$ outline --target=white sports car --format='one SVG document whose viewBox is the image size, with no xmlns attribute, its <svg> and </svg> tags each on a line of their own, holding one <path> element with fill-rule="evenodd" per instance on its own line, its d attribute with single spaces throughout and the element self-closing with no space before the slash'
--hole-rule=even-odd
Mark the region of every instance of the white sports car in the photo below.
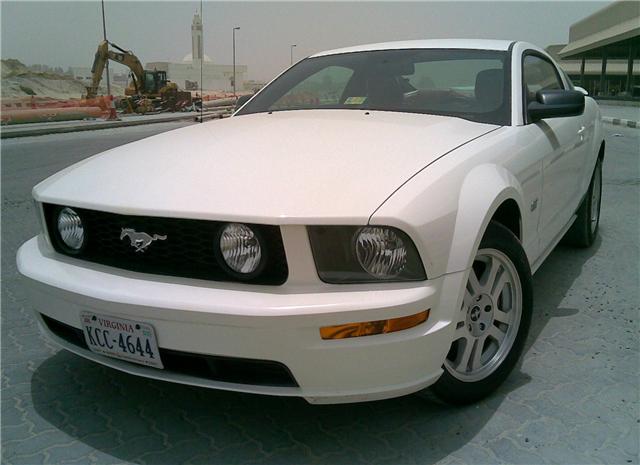
<svg viewBox="0 0 640 465">
<path fill-rule="evenodd" d="M 319 53 L 297 63 L 248 100 L 230 118 L 176 130 L 110 150 L 80 162 L 38 184 L 33 191 L 43 231 L 20 248 L 17 258 L 19 270 L 31 282 L 40 329 L 59 346 L 96 362 L 137 375 L 211 388 L 304 398 L 313 403 L 335 403 L 390 398 L 430 387 L 448 402 L 467 403 L 487 395 L 505 379 L 521 355 L 532 315 L 532 274 L 562 238 L 579 246 L 590 246 L 598 231 L 604 142 L 598 105 L 573 85 L 545 51 L 528 43 L 484 40 L 429 40 L 368 45 Z"/>
</svg>

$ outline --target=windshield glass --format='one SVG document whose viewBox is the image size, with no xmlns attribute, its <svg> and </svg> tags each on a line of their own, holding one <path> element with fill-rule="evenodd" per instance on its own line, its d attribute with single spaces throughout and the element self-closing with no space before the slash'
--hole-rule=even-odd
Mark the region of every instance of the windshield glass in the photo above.
<svg viewBox="0 0 640 465">
<path fill-rule="evenodd" d="M 276 111 L 315 109 L 351 109 L 408 112 L 453 116 L 486 123 L 505 125 L 510 124 L 510 107 L 507 53 L 498 51 L 449 49 L 408 49 L 360 52 L 331 55 L 305 59 L 286 72 L 254 97 L 237 115 Z"/>
</svg>

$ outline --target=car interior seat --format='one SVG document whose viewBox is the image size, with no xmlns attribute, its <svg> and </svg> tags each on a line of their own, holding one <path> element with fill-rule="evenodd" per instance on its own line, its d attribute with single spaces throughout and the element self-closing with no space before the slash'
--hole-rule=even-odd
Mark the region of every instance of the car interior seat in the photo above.
<svg viewBox="0 0 640 465">
<path fill-rule="evenodd" d="M 481 112 L 489 112 L 494 111 L 502 106 L 504 89 L 503 83 L 504 79 L 504 70 L 500 69 L 487 69 L 478 73 L 476 77 L 474 93 L 476 101 Z"/>
</svg>

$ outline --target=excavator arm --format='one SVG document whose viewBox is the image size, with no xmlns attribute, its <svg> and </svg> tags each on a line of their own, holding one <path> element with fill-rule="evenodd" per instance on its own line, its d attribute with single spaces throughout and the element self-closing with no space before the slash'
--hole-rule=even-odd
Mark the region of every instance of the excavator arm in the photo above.
<svg viewBox="0 0 640 465">
<path fill-rule="evenodd" d="M 127 51 L 112 43 L 105 40 L 100 43 L 96 52 L 91 70 L 92 74 L 92 85 L 87 87 L 87 98 L 92 98 L 96 97 L 98 90 L 107 61 L 110 60 L 120 63 L 128 67 L 131 71 L 133 78 L 133 82 L 136 93 L 145 93 L 145 89 L 144 68 L 139 60 L 131 51 Z M 119 51 L 110 50 L 109 45 L 118 50 Z"/>
</svg>

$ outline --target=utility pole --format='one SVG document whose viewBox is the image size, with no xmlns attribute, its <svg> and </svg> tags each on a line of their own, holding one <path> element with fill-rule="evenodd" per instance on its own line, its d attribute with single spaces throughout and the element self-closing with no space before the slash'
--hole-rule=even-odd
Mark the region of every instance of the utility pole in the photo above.
<svg viewBox="0 0 640 465">
<path fill-rule="evenodd" d="M 234 27 L 233 30 L 233 91 L 234 99 L 236 99 L 237 98 L 236 93 L 236 47 L 235 36 L 236 30 L 240 30 L 240 27 Z"/>
<path fill-rule="evenodd" d="M 297 48 L 297 44 L 292 44 L 290 47 L 290 63 L 292 66 L 293 62 L 293 50 L 296 46 Z"/>
<path fill-rule="evenodd" d="M 104 0 L 101 0 L 102 15 L 103 31 L 103 37 L 105 41 L 107 41 L 106 28 L 105 15 L 104 4 Z M 105 67 L 106 73 L 107 91 L 107 95 L 111 95 L 110 85 L 109 64 L 109 58 L 108 60 L 107 58 Z"/>
<path fill-rule="evenodd" d="M 200 14 L 202 27 L 201 40 L 201 47 L 202 49 L 200 59 L 200 95 L 201 99 L 200 118 L 200 123 L 204 123 L 203 116 L 204 105 L 203 82 L 203 74 L 204 50 L 204 32 L 203 17 L 204 19 L 203 10 L 203 0 L 200 0 Z"/>
</svg>

